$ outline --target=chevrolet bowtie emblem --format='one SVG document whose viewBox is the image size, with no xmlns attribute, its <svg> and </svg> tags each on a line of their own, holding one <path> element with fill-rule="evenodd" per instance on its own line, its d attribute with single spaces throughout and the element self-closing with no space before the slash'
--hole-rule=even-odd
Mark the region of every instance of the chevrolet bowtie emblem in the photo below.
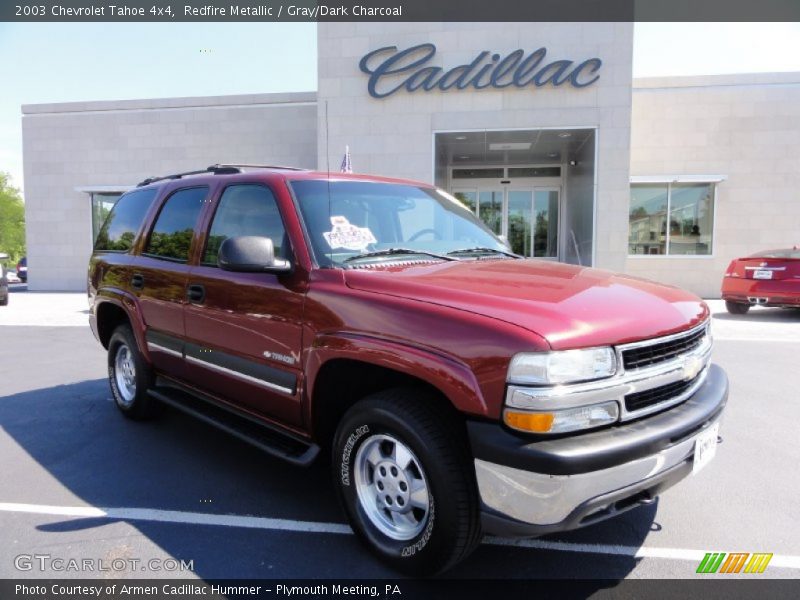
<svg viewBox="0 0 800 600">
<path fill-rule="evenodd" d="M 694 379 L 701 370 L 703 365 L 703 362 L 699 356 L 689 356 L 684 360 L 683 369 L 683 376 L 684 380 L 689 380 Z"/>
</svg>

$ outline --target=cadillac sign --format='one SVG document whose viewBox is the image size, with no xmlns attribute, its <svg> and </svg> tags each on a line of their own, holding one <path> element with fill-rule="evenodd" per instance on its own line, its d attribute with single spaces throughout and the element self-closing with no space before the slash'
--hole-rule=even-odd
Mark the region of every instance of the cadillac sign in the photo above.
<svg viewBox="0 0 800 600">
<path fill-rule="evenodd" d="M 598 72 L 603 62 L 598 58 L 590 58 L 579 63 L 569 60 L 546 61 L 547 49 L 542 47 L 529 54 L 520 49 L 514 51 L 505 56 L 487 51 L 482 51 L 470 62 L 446 70 L 441 67 L 428 65 L 436 53 L 436 46 L 431 43 L 424 43 L 401 51 L 395 46 L 384 47 L 373 51 L 362 57 L 359 64 L 360 70 L 369 76 L 368 85 L 369 94 L 375 98 L 385 98 L 402 89 L 408 92 L 473 88 L 478 89 L 491 88 L 560 86 L 566 84 L 576 88 L 588 87 L 600 78 Z"/>
</svg>

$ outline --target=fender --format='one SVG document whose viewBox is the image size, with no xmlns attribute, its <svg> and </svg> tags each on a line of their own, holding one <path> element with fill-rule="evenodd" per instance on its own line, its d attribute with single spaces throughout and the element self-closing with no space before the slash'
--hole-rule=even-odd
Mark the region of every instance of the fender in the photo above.
<svg viewBox="0 0 800 600">
<path fill-rule="evenodd" d="M 115 305 L 122 309 L 128 317 L 140 352 L 148 363 L 152 363 L 145 339 L 146 324 L 144 321 L 138 297 L 126 290 L 114 287 L 104 287 L 97 290 L 96 299 L 94 303 L 94 314 L 92 315 L 95 319 L 99 310 L 103 303 L 110 303 Z"/>
<path fill-rule="evenodd" d="M 310 422 L 314 409 L 312 402 L 317 375 L 324 364 L 333 359 L 348 359 L 394 370 L 425 381 L 443 393 L 455 408 L 462 412 L 480 416 L 488 416 L 488 408 L 475 375 L 467 364 L 444 354 L 382 338 L 346 332 L 336 332 L 316 336 L 308 351 L 305 363 L 307 401 L 304 410 L 306 422 Z"/>
</svg>

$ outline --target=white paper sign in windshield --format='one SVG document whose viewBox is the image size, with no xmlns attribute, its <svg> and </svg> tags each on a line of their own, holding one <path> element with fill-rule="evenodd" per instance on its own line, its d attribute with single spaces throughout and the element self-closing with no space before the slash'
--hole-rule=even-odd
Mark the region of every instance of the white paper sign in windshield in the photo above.
<svg viewBox="0 0 800 600">
<path fill-rule="evenodd" d="M 369 228 L 364 228 L 351 224 L 345 216 L 331 216 L 332 230 L 328 232 L 323 232 L 323 237 L 332 249 L 342 249 L 358 251 L 364 250 L 370 244 L 377 243 L 377 240 Z"/>
</svg>

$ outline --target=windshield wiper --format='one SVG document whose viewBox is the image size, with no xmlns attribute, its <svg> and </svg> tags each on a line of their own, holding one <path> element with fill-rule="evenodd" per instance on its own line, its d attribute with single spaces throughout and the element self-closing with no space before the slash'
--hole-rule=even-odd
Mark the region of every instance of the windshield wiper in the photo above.
<svg viewBox="0 0 800 600">
<path fill-rule="evenodd" d="M 447 253 L 447 256 L 452 256 L 474 254 L 485 254 L 489 253 L 494 254 L 498 254 L 513 258 L 523 258 L 519 255 L 508 251 L 485 247 L 475 247 L 471 248 L 465 248 L 451 251 Z"/>
<path fill-rule="evenodd" d="M 416 250 L 404 248 L 390 248 L 387 249 L 364 253 L 347 258 L 342 262 L 346 263 L 357 260 L 375 257 L 399 255 L 421 255 L 430 256 L 441 260 L 450 261 L 458 260 L 452 257 L 435 253 L 422 250 Z"/>
</svg>

